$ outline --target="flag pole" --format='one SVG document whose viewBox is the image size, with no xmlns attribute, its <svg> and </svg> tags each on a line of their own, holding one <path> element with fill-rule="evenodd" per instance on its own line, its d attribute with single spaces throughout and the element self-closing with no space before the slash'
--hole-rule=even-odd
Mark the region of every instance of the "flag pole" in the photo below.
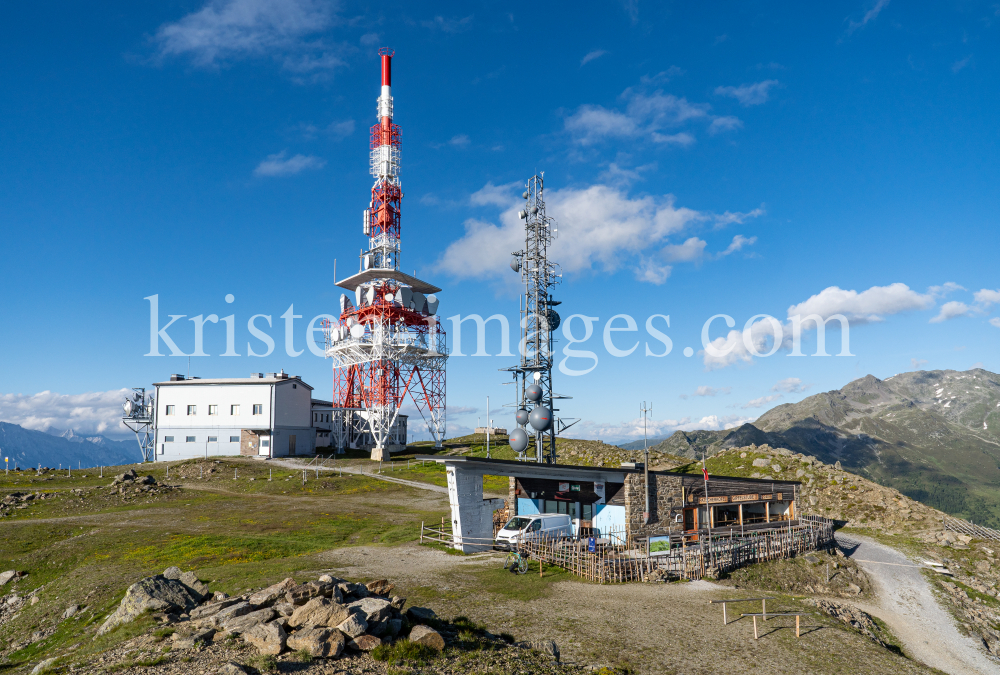
<svg viewBox="0 0 1000 675">
<path fill-rule="evenodd" d="M 706 466 L 706 455 L 703 450 L 703 472 L 705 491 L 706 515 L 706 519 L 708 534 L 708 541 L 710 560 L 715 561 L 712 559 L 711 540 L 712 536 L 711 527 L 712 518 L 711 517 L 711 507 L 709 502 L 708 485 L 708 478 L 709 478 Z"/>
</svg>

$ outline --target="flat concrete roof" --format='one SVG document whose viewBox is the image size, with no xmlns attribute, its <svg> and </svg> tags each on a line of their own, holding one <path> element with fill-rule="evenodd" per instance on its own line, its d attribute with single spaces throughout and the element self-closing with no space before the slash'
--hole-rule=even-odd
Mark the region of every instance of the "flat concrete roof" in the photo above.
<svg viewBox="0 0 1000 675">
<path fill-rule="evenodd" d="M 442 289 L 415 277 L 393 269 L 370 268 L 370 269 L 360 272 L 340 281 L 336 282 L 336 286 L 353 291 L 363 283 L 380 279 L 392 279 L 410 286 L 413 290 L 421 293 L 428 294 L 440 292 Z"/>
<path fill-rule="evenodd" d="M 292 377 L 284 378 L 272 378 L 265 377 L 261 378 L 220 378 L 190 379 L 171 381 L 167 381 L 154 383 L 155 386 L 196 385 L 221 385 L 236 384 L 245 385 L 249 384 L 254 385 L 275 384 L 292 382 L 302 385 L 310 390 L 315 389 L 300 379 Z"/>
</svg>

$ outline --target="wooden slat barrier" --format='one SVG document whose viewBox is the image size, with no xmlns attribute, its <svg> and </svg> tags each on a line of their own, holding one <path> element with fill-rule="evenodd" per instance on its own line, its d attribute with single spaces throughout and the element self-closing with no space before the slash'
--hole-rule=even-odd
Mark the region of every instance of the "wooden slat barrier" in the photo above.
<svg viewBox="0 0 1000 675">
<path fill-rule="evenodd" d="M 771 617 L 784 616 L 796 616 L 796 638 L 800 638 L 800 617 L 805 615 L 812 614 L 809 612 L 783 612 L 781 613 L 774 613 L 770 614 Z M 750 613 L 745 613 L 740 616 L 749 616 L 753 617 L 754 625 L 754 640 L 758 639 L 758 635 L 756 619 L 762 616 L 764 621 L 766 621 L 768 614 Z"/>
</svg>

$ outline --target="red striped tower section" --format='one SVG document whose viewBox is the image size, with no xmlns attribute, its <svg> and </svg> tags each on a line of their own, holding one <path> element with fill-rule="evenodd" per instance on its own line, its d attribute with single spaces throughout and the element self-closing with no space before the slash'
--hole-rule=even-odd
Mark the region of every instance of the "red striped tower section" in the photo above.
<svg viewBox="0 0 1000 675">
<path fill-rule="evenodd" d="M 406 416 L 400 416 L 400 409 L 408 395 L 423 419 L 437 447 L 441 447 L 446 429 L 446 336 L 437 318 L 439 288 L 400 271 L 401 238 L 400 129 L 393 121 L 393 99 L 391 91 L 392 50 L 379 49 L 381 60 L 381 94 L 377 101 L 377 122 L 371 129 L 370 171 L 374 178 L 370 202 L 363 214 L 363 230 L 369 245 L 360 255 L 359 272 L 335 284 L 352 293 L 341 296 L 339 320 L 326 326 L 326 356 L 333 360 L 333 441 L 339 451 L 349 448 L 370 450 L 372 460 L 387 460 L 392 452 L 406 448 Z"/>
</svg>

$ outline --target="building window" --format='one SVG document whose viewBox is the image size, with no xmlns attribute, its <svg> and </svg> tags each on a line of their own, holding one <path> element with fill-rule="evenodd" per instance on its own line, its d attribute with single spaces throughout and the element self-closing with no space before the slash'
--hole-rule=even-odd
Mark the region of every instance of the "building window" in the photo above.
<svg viewBox="0 0 1000 675">
<path fill-rule="evenodd" d="M 175 406 L 173 405 L 167 405 L 165 414 L 169 416 L 171 416 L 175 414 Z"/>
<path fill-rule="evenodd" d="M 196 415 L 197 406 L 195 405 L 188 405 L 187 408 L 187 415 L 191 416 L 192 415 Z"/>
<path fill-rule="evenodd" d="M 186 442 L 191 443 L 195 442 L 196 441 L 196 437 L 194 436 L 187 436 L 186 438 Z"/>
<path fill-rule="evenodd" d="M 326 416 L 326 422 L 329 423 L 330 421 L 330 416 L 328 413 Z"/>
<path fill-rule="evenodd" d="M 231 405 L 231 415 L 239 415 L 240 413 L 240 406 L 238 405 Z"/>
<path fill-rule="evenodd" d="M 261 441 L 261 446 L 262 448 L 266 448 L 269 447 L 269 440 L 267 439 Z"/>
<path fill-rule="evenodd" d="M 240 442 L 240 437 L 238 436 L 230 436 L 230 442 L 232 443 L 236 443 Z"/>
<path fill-rule="evenodd" d="M 211 443 L 217 443 L 218 441 L 218 437 L 214 436 L 209 436 L 208 438 L 208 442 Z"/>
<path fill-rule="evenodd" d="M 293 382 L 293 389 L 297 389 L 297 384 L 294 384 Z"/>
<path fill-rule="evenodd" d="M 208 409 L 208 413 L 210 416 L 217 415 L 218 415 L 218 406 L 216 405 L 209 405 Z"/>
<path fill-rule="evenodd" d="M 253 414 L 256 415 L 262 415 L 263 411 L 263 405 L 261 404 L 254 404 L 253 407 Z"/>
<path fill-rule="evenodd" d="M 165 436 L 163 440 L 166 443 L 170 443 L 174 442 L 174 437 L 172 436 Z"/>
</svg>

